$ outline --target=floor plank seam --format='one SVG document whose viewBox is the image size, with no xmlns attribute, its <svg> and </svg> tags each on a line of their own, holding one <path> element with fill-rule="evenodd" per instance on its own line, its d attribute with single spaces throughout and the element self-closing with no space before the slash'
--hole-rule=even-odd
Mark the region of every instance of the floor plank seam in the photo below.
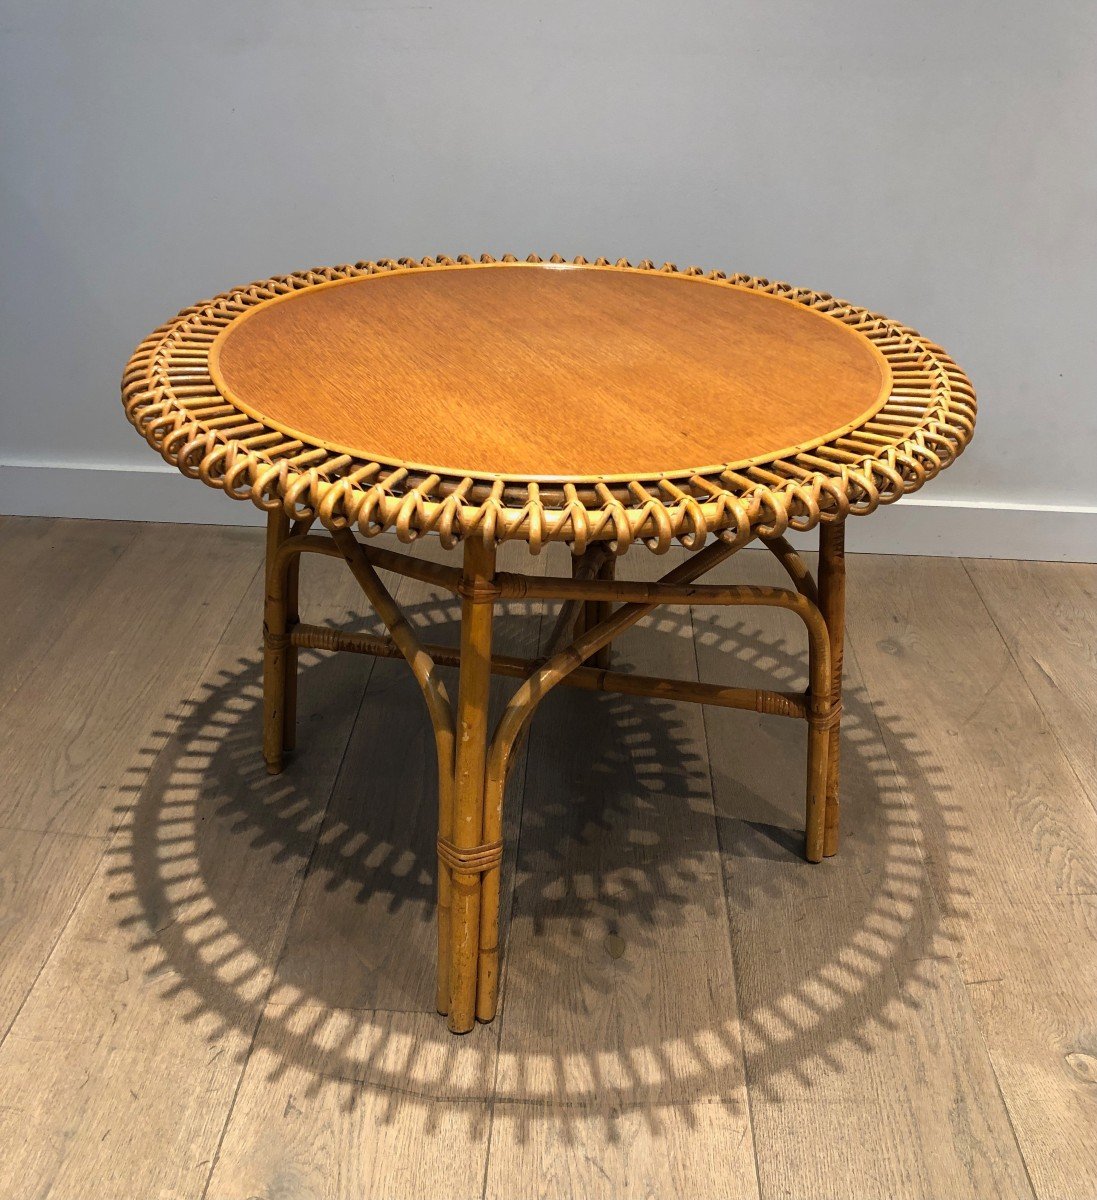
<svg viewBox="0 0 1097 1200">
<path fill-rule="evenodd" d="M 210 1159 L 210 1167 L 198 1200 L 206 1200 L 220 1156 L 240 1091 L 278 976 L 278 970 L 285 956 L 294 919 L 299 907 L 302 894 L 325 829 L 330 806 L 341 776 L 353 733 L 362 710 L 377 659 L 370 659 L 368 669 L 360 691 L 354 719 L 350 724 L 338 766 L 334 772 L 326 795 L 323 819 L 317 824 L 317 831 L 303 869 L 300 874 L 295 897 L 286 920 L 281 946 L 275 960 L 261 1003 L 257 1004 L 257 1015 L 248 1040 L 248 1044 L 218 1138 Z"/>
<path fill-rule="evenodd" d="M 33 677 L 52 648 L 52 643 L 47 640 L 43 644 L 41 650 L 25 672 L 22 679 L 0 702 L 0 716 L 4 712 L 10 703 Z M 136 540 L 139 532 L 138 528 L 134 527 L 124 548 L 110 566 L 104 573 L 104 577 L 113 572 L 130 551 Z M 101 583 L 101 579 L 94 584 L 93 591 L 97 589 Z"/>
<path fill-rule="evenodd" d="M 963 570 L 998 636 L 1002 642 L 1017 673 L 1048 727 L 1063 760 L 1071 774 L 1076 780 L 1080 790 L 1097 814 L 1097 792 L 1091 788 L 1079 773 L 1071 756 L 1062 742 L 1057 723 L 1045 709 L 1038 696 L 1030 684 L 1009 640 L 995 619 L 977 582 L 968 565 L 968 560 L 961 558 L 960 563 Z"/>
<path fill-rule="evenodd" d="M 46 967 L 49 963 L 72 919 L 98 874 L 109 851 L 109 844 L 105 844 L 88 873 L 87 879 L 74 900 L 51 945 L 13 1014 L 10 1021 L 0 1037 L 0 1048 L 4 1045 L 8 1036 L 15 1027 L 19 1017 Z"/>
<path fill-rule="evenodd" d="M 106 849 L 114 838 L 114 829 L 102 834 L 74 832 L 50 827 L 38 828 L 0 822 L 0 833 L 13 833 L 63 838 L 89 842 L 102 841 Z"/>
<path fill-rule="evenodd" d="M 200 692 L 211 665 L 218 653 L 225 645 L 225 633 L 223 632 L 210 649 L 194 679 L 193 685 L 187 689 L 187 699 L 190 700 L 195 694 Z M 171 743 L 179 728 L 186 719 L 182 710 L 187 706 L 182 703 L 177 714 L 166 714 L 171 726 L 162 732 L 162 742 L 147 769 L 150 774 L 160 756 Z M 239 599 L 226 622 L 225 629 L 229 629 L 247 598 L 257 574 L 264 569 L 260 562 L 253 573 L 244 585 Z M 127 831 L 128 827 L 124 824 L 112 824 L 108 832 L 108 852 L 113 852 L 118 841 Z"/>
<path fill-rule="evenodd" d="M 6 1028 L 0 1036 L 0 1047 L 4 1044 L 8 1036 L 14 1028 L 23 1009 L 72 921 L 73 917 L 86 897 L 107 856 L 112 853 L 116 842 L 123 832 L 121 827 L 112 825 L 104 835 L 80 835 L 52 829 L 42 832 L 89 838 L 102 837 L 104 844 L 87 878 L 46 954 Z M 200 683 L 223 640 L 223 635 L 211 647 L 196 676 L 196 686 Z M 164 745 L 168 743 L 183 718 L 181 714 L 177 714 L 165 734 Z M 234 615 L 248 593 L 254 574 L 241 589 L 241 598 L 233 611 Z M 137 530 L 116 562 L 121 561 L 137 539 Z"/>
<path fill-rule="evenodd" d="M 518 810 L 514 824 L 515 831 L 514 844 L 511 850 L 514 874 L 505 933 L 498 993 L 505 998 L 510 959 L 510 942 L 517 905 L 517 875 L 520 863 L 522 820 L 524 813 L 527 769 L 535 730 L 531 727 L 522 748 L 521 787 L 513 789 L 519 798 Z M 482 1200 L 487 1200 L 492 1144 L 495 1122 L 499 1073 L 502 1054 L 506 1015 L 506 1003 L 501 1004 L 496 1019 L 499 1027 L 496 1037 L 495 1060 L 491 1092 L 488 1102 L 488 1121 L 481 1195 Z M 539 605 L 537 646 L 540 653 L 545 630 L 545 601 Z"/>
<path fill-rule="evenodd" d="M 959 961 L 953 955 L 920 955 L 921 960 L 951 962 L 955 968 L 957 980 L 963 990 L 984 1057 L 991 1074 L 1001 1105 L 1012 1135 L 1019 1161 L 1034 1197 L 1038 1197 L 1024 1153 L 1019 1141 L 1014 1124 L 978 1015 L 978 1009 L 972 1001 L 969 985 L 965 982 Z M 899 782 L 904 778 L 898 769 L 870 694 L 869 707 L 880 744 L 887 756 L 892 776 Z M 946 911 L 931 870 L 926 869 L 927 896 L 936 911 L 937 925 L 943 929 L 943 916 Z M 855 639 L 847 633 L 845 649 L 848 658 L 852 659 L 861 678 L 865 678 L 860 666 Z M 917 817 L 916 808 L 905 787 L 901 787 L 904 806 Z M 931 863 L 923 845 L 919 842 L 918 851 L 924 866 L 929 867 Z"/>
<path fill-rule="evenodd" d="M 968 986 L 963 980 L 962 973 L 957 973 L 969 1002 L 969 1006 L 975 1019 L 974 1023 L 984 1052 L 1019 1159 L 1033 1196 L 1037 1200 L 1044 1200 L 1033 1179 L 1028 1160 L 1018 1134 L 1008 1100 L 1003 1090 L 996 1065 L 987 1045 L 985 1035 L 979 1020 L 976 1006 L 972 1003 Z"/>
<path fill-rule="evenodd" d="M 1060 739 L 1056 725 L 1031 686 L 1009 640 L 994 617 L 978 584 L 969 567 L 967 559 L 960 558 L 961 566 L 990 622 L 1005 648 L 1018 676 L 1052 733 L 1061 760 L 1078 783 L 1082 793 L 1097 812 L 1097 797 L 1085 784 Z M 1014 1142 L 1029 1185 L 1035 1198 L 1041 1196 L 1035 1185 L 1024 1148 L 1019 1137 L 1008 1100 L 1002 1087 L 997 1067 L 986 1043 L 985 1033 L 979 1020 L 977 1007 L 972 1002 L 971 1006 L 975 1019 L 975 1026 L 978 1031 Z M 971 1002 L 970 988 L 985 981 L 966 982 L 961 972 L 959 978 L 966 994 Z"/>
<path fill-rule="evenodd" d="M 898 792 L 902 797 L 903 808 L 916 820 L 918 811 L 906 785 L 906 777 L 897 765 L 867 683 L 865 683 L 865 692 L 877 742 L 886 756 L 890 775 L 896 782 Z M 932 872 L 928 869 L 932 864 L 932 856 L 928 854 L 924 842 L 920 839 L 917 844 L 917 852 L 921 865 L 925 870 L 927 894 L 931 900 L 936 918 L 935 928 L 942 928 L 944 915 L 948 911 L 935 883 Z M 861 667 L 855 639 L 848 630 L 845 640 L 845 656 L 853 662 L 859 678 L 866 679 Z M 952 956 L 946 955 L 922 955 L 909 961 L 932 960 L 938 957 L 948 959 Z"/>
<path fill-rule="evenodd" d="M 734 955 L 732 906 L 723 859 L 725 851 L 721 834 L 721 825 L 716 808 L 716 794 L 712 768 L 712 757 L 709 745 L 708 706 L 702 706 L 701 716 L 706 756 L 706 765 L 712 809 L 715 842 L 720 860 L 719 867 L 720 884 L 727 926 L 729 967 L 736 999 L 736 1019 L 739 1024 L 739 982 Z M 761 1199 L 763 1195 L 758 1157 L 750 1079 L 745 1045 L 740 1022 L 740 1057 L 746 1106 L 747 1128 L 750 1137 L 757 1196 Z M 693 608 L 687 610 L 690 624 L 690 641 L 694 659 L 694 677 L 700 680 L 700 663 L 697 653 L 697 631 L 695 626 Z"/>
</svg>

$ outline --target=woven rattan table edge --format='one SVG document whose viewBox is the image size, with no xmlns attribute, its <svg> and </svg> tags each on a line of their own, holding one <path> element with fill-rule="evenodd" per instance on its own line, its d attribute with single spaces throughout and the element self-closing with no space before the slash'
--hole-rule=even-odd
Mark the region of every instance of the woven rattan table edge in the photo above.
<svg viewBox="0 0 1097 1200">
<path fill-rule="evenodd" d="M 737 468 L 601 480 L 518 481 L 492 476 L 423 474 L 400 462 L 366 462 L 289 436 L 254 419 L 224 398 L 209 373 L 209 350 L 220 331 L 247 310 L 274 297 L 344 279 L 383 272 L 437 269 L 519 261 L 513 256 L 460 256 L 356 263 L 276 277 L 231 290 L 185 310 L 143 340 L 128 364 L 121 385 L 127 416 L 152 447 L 181 472 L 269 512 L 281 507 L 291 519 L 316 518 L 330 530 L 355 526 L 367 538 L 392 529 L 404 543 L 435 532 L 446 547 L 473 536 L 492 543 L 523 539 L 535 553 L 549 541 L 567 542 L 580 554 L 590 542 L 609 541 L 619 554 L 638 539 L 658 553 L 676 543 L 698 550 L 711 534 L 733 529 L 737 542 L 811 529 L 820 523 L 868 513 L 919 488 L 962 453 L 973 432 L 977 399 L 966 375 L 941 348 L 908 327 L 828 295 L 757 277 L 642 262 L 572 259 L 577 266 L 668 272 L 765 292 L 805 305 L 857 329 L 881 351 L 892 373 L 891 395 L 870 419 L 784 454 Z M 533 254 L 525 262 L 545 262 Z"/>
</svg>

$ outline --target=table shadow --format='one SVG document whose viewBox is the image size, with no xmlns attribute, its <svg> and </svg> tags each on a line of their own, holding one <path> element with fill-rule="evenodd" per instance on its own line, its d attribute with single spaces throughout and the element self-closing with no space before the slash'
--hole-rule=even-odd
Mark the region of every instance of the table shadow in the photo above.
<svg viewBox="0 0 1097 1200">
<path fill-rule="evenodd" d="M 149 766 L 127 788 L 133 802 L 120 807 L 113 869 L 132 947 L 167 1003 L 179 1004 L 181 1019 L 241 1030 L 270 1081 L 292 1070 L 307 1077 L 309 1090 L 341 1087 L 352 1106 L 370 1091 L 386 1097 L 390 1115 L 404 1104 L 423 1104 L 437 1121 L 456 1105 L 476 1124 L 489 1120 L 490 1101 L 509 1103 L 521 1123 L 568 1117 L 589 1110 L 642 1111 L 656 1128 L 665 1109 L 740 1096 L 745 1061 L 751 1089 L 777 1088 L 786 1071 L 808 1080 L 818 1063 L 839 1072 L 842 1041 L 866 1044 L 893 1020 L 896 1004 L 918 1004 L 920 963 L 946 952 L 942 919 L 962 905 L 966 834 L 945 782 L 900 716 L 856 687 L 847 688 L 843 734 L 844 854 L 814 868 L 802 861 L 803 723 L 707 709 L 707 737 L 726 739 L 718 762 L 710 763 L 696 734 L 701 710 L 664 701 L 558 690 L 533 725 L 528 776 L 507 791 L 511 833 L 524 804 L 500 1017 L 465 1038 L 453 1038 L 433 1011 L 434 783 L 430 730 L 421 699 L 402 663 L 378 664 L 357 720 L 368 734 L 370 705 L 403 735 L 374 748 L 382 785 L 344 775 L 333 791 L 309 749 L 318 729 L 306 720 L 297 753 L 279 778 L 267 777 L 261 757 L 261 658 L 244 654 L 180 712 L 148 749 Z M 621 1005 L 621 988 L 644 987 L 653 957 L 673 945 L 674 933 L 705 916 L 728 923 L 731 955 L 741 980 L 732 1007 L 688 1003 L 697 965 L 681 975 L 682 996 L 663 997 L 674 1019 L 598 1020 L 599 1002 Z M 725 681 L 782 687 L 804 676 L 798 634 L 760 638 L 701 611 L 664 610 L 640 636 L 691 639 L 720 656 Z M 283 950 L 299 884 L 310 890 L 310 928 L 344 926 L 359 908 L 384 950 L 362 965 L 352 985 Z M 787 914 L 800 903 L 818 905 L 828 933 L 784 963 L 777 992 L 742 983 L 761 932 L 778 948 Z M 302 652 L 301 691 L 318 713 L 358 704 L 368 660 Z M 271 914 L 239 880 L 275 869 L 287 875 L 285 912 Z M 456 638 L 457 606 L 436 600 L 407 610 L 438 641 Z M 857 873 L 858 881 L 827 898 L 833 872 Z M 521 1015 L 521 1038 L 506 1037 L 508 1008 Z M 349 615 L 337 628 L 371 628 L 369 621 Z M 530 608 L 516 605 L 507 620 L 532 620 Z M 935 847 L 932 886 L 922 846 Z M 827 999 L 820 1001 L 819 972 L 827 972 Z"/>
</svg>

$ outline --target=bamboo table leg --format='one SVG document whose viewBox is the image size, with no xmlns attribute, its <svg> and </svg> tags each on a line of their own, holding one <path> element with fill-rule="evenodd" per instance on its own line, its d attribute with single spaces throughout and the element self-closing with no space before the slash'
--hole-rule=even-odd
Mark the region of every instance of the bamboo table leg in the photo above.
<svg viewBox="0 0 1097 1200">
<path fill-rule="evenodd" d="M 584 626 L 589 629 L 610 617 L 613 605 L 611 601 L 596 601 L 587 603 L 587 616 Z M 591 656 L 590 665 L 595 668 L 608 670 L 611 665 L 611 643 L 607 643 Z M 595 577 L 600 580 L 611 581 L 615 579 L 616 556 L 610 554 L 602 562 Z"/>
<path fill-rule="evenodd" d="M 839 842 L 840 724 L 842 701 L 845 591 L 844 521 L 820 525 L 820 550 L 818 579 L 821 611 L 827 626 L 831 649 L 831 701 L 832 723 L 829 733 L 829 746 L 827 759 L 826 810 L 823 854 L 830 857 L 837 853 Z"/>
<path fill-rule="evenodd" d="M 461 585 L 462 609 L 460 677 L 456 721 L 456 754 L 451 844 L 439 840 L 440 870 L 449 869 L 451 914 L 449 975 L 450 995 L 448 1025 L 453 1032 L 468 1032 L 474 1025 L 481 940 L 481 892 L 485 873 L 498 872 L 502 845 L 497 837 L 488 845 L 483 842 L 485 818 L 485 780 L 494 606 L 498 591 L 494 584 L 495 550 L 476 538 L 466 540 Z M 493 915 L 496 928 L 484 931 L 493 946 L 497 935 L 497 906 Z"/>
<path fill-rule="evenodd" d="M 601 600 L 592 600 L 583 602 L 573 627 L 573 636 L 577 637 L 609 617 L 613 606 L 611 601 Z M 589 563 L 592 551 L 588 551 L 586 556 L 572 557 L 572 578 L 592 578 L 603 581 L 613 581 L 615 577 L 616 556 L 611 554 L 604 556 L 593 576 L 583 573 L 584 564 Z M 608 669 L 611 664 L 611 646 L 607 644 L 596 651 L 589 661 L 593 668 Z"/>
<path fill-rule="evenodd" d="M 287 681 L 291 658 L 295 672 L 295 650 L 292 655 L 289 637 L 287 597 L 289 566 L 278 567 L 276 556 L 279 547 L 289 535 L 290 522 L 283 510 L 279 508 L 268 513 L 266 543 L 264 626 L 264 669 L 263 673 L 264 727 L 263 749 L 268 772 L 276 775 L 282 771 L 287 721 Z"/>
<path fill-rule="evenodd" d="M 580 606 L 571 630 L 573 638 L 579 636 L 584 632 L 589 622 L 588 618 L 593 614 L 593 602 L 583 602 Z M 583 577 L 582 569 L 586 560 L 585 556 L 573 556 L 571 560 L 571 573 L 573 579 L 578 579 Z"/>
<path fill-rule="evenodd" d="M 282 742 L 283 751 L 291 751 L 295 749 L 296 739 L 298 652 L 296 646 L 291 643 L 286 648 L 283 669 L 285 678 L 283 703 Z M 299 623 L 299 586 L 301 559 L 299 555 L 294 555 L 287 567 L 285 585 L 285 625 L 287 633 L 292 633 L 293 628 Z M 295 527 L 289 532 L 296 533 Z"/>
</svg>

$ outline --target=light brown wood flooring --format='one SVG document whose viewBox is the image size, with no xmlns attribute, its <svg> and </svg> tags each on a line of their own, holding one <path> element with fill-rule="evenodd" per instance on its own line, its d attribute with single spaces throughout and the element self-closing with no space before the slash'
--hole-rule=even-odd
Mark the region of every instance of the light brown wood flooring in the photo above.
<svg viewBox="0 0 1097 1200">
<path fill-rule="evenodd" d="M 403 663 L 309 653 L 302 658 L 299 749 L 282 777 L 267 778 L 259 751 L 261 532 L 245 529 L 0 518 L 0 1121 L 0 1196 L 14 1200 L 335 1200 L 724 1197 L 859 1200 L 1027 1198 L 1093 1200 L 1097 1187 L 1097 566 L 850 556 L 842 853 L 814 868 L 801 859 L 804 726 L 780 718 L 560 689 L 539 712 L 508 795 L 503 1002 L 496 1022 L 454 1039 L 433 1010 L 433 756 L 420 694 Z M 674 608 L 654 615 L 615 646 L 615 661 L 640 672 L 789 688 L 803 681 L 802 633 L 788 613 Z M 352 578 L 336 561 L 307 559 L 302 586 L 305 618 L 371 629 Z M 512 605 L 498 627 L 498 649 L 532 655 L 551 621 L 548 606 Z M 413 619 L 457 637 L 451 599 L 411 580 L 390 580 Z M 712 578 L 781 583 L 768 554 L 744 552 Z M 669 565 L 638 549 L 621 561 L 622 575 L 651 579 Z M 566 572 L 563 551 L 533 559 L 509 546 L 507 566 Z"/>
</svg>

